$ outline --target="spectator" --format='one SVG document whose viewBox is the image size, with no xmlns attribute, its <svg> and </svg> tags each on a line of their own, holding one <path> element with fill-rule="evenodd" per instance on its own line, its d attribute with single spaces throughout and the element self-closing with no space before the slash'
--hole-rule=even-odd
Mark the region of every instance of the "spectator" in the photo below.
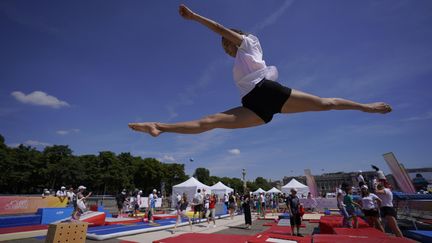
<svg viewBox="0 0 432 243">
<path fill-rule="evenodd" d="M 122 215 L 124 212 L 124 206 L 126 199 L 126 194 L 127 196 L 126 189 L 123 189 L 122 192 L 117 195 L 116 200 L 118 211 L 118 217 L 122 217 Z"/>
<path fill-rule="evenodd" d="M 193 201 L 194 207 L 193 222 L 196 222 L 195 217 L 195 216 L 198 212 L 198 222 L 200 222 L 202 217 L 203 205 L 203 198 L 204 200 L 202 193 L 201 194 L 201 189 L 197 189 L 197 193 L 194 196 Z"/>
<path fill-rule="evenodd" d="M 350 227 L 349 220 L 349 216 L 346 209 L 346 205 L 344 203 L 344 197 L 343 192 L 341 189 L 337 189 L 336 196 L 337 202 L 337 206 L 340 211 L 340 212 L 343 217 L 343 227 Z"/>
<path fill-rule="evenodd" d="M 73 187 L 70 187 L 68 191 L 66 192 L 68 200 L 68 207 L 76 207 L 77 198 L 76 197 L 76 193 L 75 195 Z"/>
<path fill-rule="evenodd" d="M 266 210 L 266 198 L 263 192 L 261 193 L 260 194 L 260 210 L 262 218 L 265 218 Z"/>
<path fill-rule="evenodd" d="M 215 216 L 215 209 L 217 200 L 216 197 L 214 193 L 213 192 L 209 198 L 208 210 L 206 216 L 208 224 L 208 225 L 210 224 L 210 220 L 212 220 L 214 224 L 214 227 L 216 227 Z"/>
<path fill-rule="evenodd" d="M 153 191 L 149 196 L 148 203 L 148 219 L 150 223 L 153 223 L 153 216 L 155 211 L 156 205 L 156 201 L 158 197 L 156 188 L 155 190 L 154 188 Z"/>
<path fill-rule="evenodd" d="M 66 187 L 62 186 L 61 185 L 61 189 L 56 192 L 56 196 L 59 198 L 61 203 L 65 202 L 64 201 L 67 197 Z"/>
<path fill-rule="evenodd" d="M 287 201 L 288 201 L 287 205 L 289 214 L 290 214 L 290 222 L 291 226 L 292 234 L 295 235 L 294 227 L 296 227 L 297 231 L 297 236 L 303 236 L 300 232 L 301 219 L 300 208 L 300 201 L 297 195 L 297 191 L 295 188 L 291 189 L 291 193 L 288 197 Z"/>
<path fill-rule="evenodd" d="M 43 188 L 42 198 L 44 198 L 50 195 L 50 191 L 46 188 L 44 190 Z"/>
<path fill-rule="evenodd" d="M 346 196 L 345 194 L 343 201 L 343 202 L 345 205 L 345 207 L 349 217 L 348 220 L 348 227 L 350 228 L 355 227 L 353 228 L 358 228 L 358 221 L 357 216 L 355 212 L 355 207 L 359 205 L 353 201 L 352 192 L 352 188 L 351 186 L 347 186 L 345 189 Z M 354 220 L 354 227 L 352 224 L 352 220 Z"/>
<path fill-rule="evenodd" d="M 177 227 L 182 217 L 187 218 L 189 222 L 191 232 L 192 230 L 192 223 L 190 217 L 186 215 L 186 210 L 188 206 L 188 202 L 187 197 L 185 193 L 183 193 L 183 195 L 181 198 L 178 209 L 177 210 L 177 218 L 175 226 L 173 231 L 171 232 L 174 234 Z"/>
<path fill-rule="evenodd" d="M 251 229 L 252 221 L 251 216 L 250 201 L 250 197 L 249 193 L 246 193 L 244 196 L 244 198 L 242 206 L 245 220 L 245 224 L 247 229 Z"/>
<path fill-rule="evenodd" d="M 139 190 L 137 193 L 134 206 L 134 213 L 136 217 L 140 211 L 141 206 L 142 202 L 141 197 L 142 199 L 142 190 Z"/>
<path fill-rule="evenodd" d="M 234 215 L 236 207 L 236 198 L 234 194 L 235 193 L 230 193 L 229 200 L 229 213 L 230 217 L 233 221 L 234 218 Z"/>
<path fill-rule="evenodd" d="M 369 192 L 368 187 L 364 184 L 361 188 L 362 199 L 361 200 L 361 204 L 363 211 L 368 223 L 371 227 L 374 227 L 383 232 L 384 232 L 383 226 L 382 225 L 380 221 L 378 209 L 377 204 L 379 205 L 381 203 L 381 199 L 377 196 L 374 194 Z"/>
<path fill-rule="evenodd" d="M 223 200 L 224 198 L 224 203 L 226 207 L 227 211 L 229 208 L 229 199 L 227 194 L 225 192 L 224 196 Z"/>
<path fill-rule="evenodd" d="M 386 219 L 386 221 L 390 228 L 393 233 L 398 237 L 403 237 L 402 233 L 398 226 L 397 221 L 397 213 L 394 208 L 392 203 L 393 199 L 393 195 L 390 189 L 386 188 L 385 188 L 383 184 L 379 184 L 377 187 L 377 191 L 376 192 L 377 196 L 381 199 L 381 206 L 380 210 L 381 214 L 381 217 Z"/>
<path fill-rule="evenodd" d="M 359 170 L 357 176 L 358 187 L 361 188 L 361 186 L 365 185 L 365 180 L 362 174 L 362 172 L 363 171 Z"/>
</svg>

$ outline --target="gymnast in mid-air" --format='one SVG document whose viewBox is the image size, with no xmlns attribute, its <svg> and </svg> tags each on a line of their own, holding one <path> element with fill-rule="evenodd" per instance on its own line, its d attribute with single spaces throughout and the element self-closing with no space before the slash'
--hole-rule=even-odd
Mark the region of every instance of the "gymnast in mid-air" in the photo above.
<svg viewBox="0 0 432 243">
<path fill-rule="evenodd" d="M 286 87 L 276 81 L 278 76 L 276 67 L 266 65 L 260 43 L 257 37 L 250 34 L 246 34 L 241 31 L 227 28 L 216 22 L 194 12 L 184 5 L 179 5 L 179 13 L 185 20 L 193 20 L 203 25 L 218 34 L 222 37 L 222 46 L 226 54 L 234 58 L 233 76 L 236 84 L 240 91 L 242 105 L 220 113 L 209 115 L 197 120 L 174 123 L 146 122 L 142 123 L 130 123 L 129 127 L 134 130 L 147 133 L 155 137 L 164 132 L 186 134 L 199 134 L 217 128 L 231 129 L 244 128 L 262 125 L 271 121 L 275 113 L 294 113 L 314 111 L 343 110 L 357 110 L 370 113 L 378 113 L 385 114 L 392 110 L 389 104 L 381 102 L 365 104 L 339 98 L 323 98 Z"/>
</svg>

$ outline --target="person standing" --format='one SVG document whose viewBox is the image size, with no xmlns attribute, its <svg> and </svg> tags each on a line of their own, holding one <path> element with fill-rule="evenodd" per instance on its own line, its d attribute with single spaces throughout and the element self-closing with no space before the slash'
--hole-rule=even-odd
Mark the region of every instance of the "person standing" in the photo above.
<svg viewBox="0 0 432 243">
<path fill-rule="evenodd" d="M 377 196 L 381 199 L 381 203 L 380 207 L 381 217 L 385 219 L 391 230 L 397 237 L 403 237 L 403 235 L 397 223 L 397 213 L 394 208 L 393 205 L 393 195 L 390 189 L 384 187 L 386 186 L 382 184 L 378 184 L 376 192 Z"/>
<path fill-rule="evenodd" d="M 229 213 L 230 217 L 233 221 L 234 218 L 234 216 L 236 205 L 236 198 L 234 194 L 235 193 L 230 193 L 229 200 Z"/>
<path fill-rule="evenodd" d="M 149 196 L 148 201 L 148 215 L 147 213 L 148 221 L 151 223 L 153 223 L 153 216 L 155 211 L 156 205 L 156 201 L 158 197 L 157 194 L 157 190 L 155 189 L 154 188 L 152 192 Z"/>
<path fill-rule="evenodd" d="M 224 196 L 223 201 L 224 199 L 224 203 L 228 212 L 229 209 L 229 198 L 227 194 L 225 192 Z"/>
<path fill-rule="evenodd" d="M 59 189 L 56 193 L 56 196 L 59 198 L 61 203 L 64 202 L 64 201 L 67 197 L 66 187 L 62 186 L 61 185 L 60 191 Z"/>
<path fill-rule="evenodd" d="M 337 206 L 340 211 L 340 213 L 343 217 L 343 227 L 351 227 L 348 225 L 350 225 L 348 221 L 349 221 L 349 216 L 346 209 L 346 206 L 343 201 L 344 197 L 343 192 L 342 190 L 338 188 L 336 194 L 337 192 L 336 196 L 337 202 Z"/>
<path fill-rule="evenodd" d="M 266 210 L 266 198 L 263 192 L 261 192 L 260 197 L 261 206 L 260 204 L 261 214 L 262 218 L 265 218 Z"/>
<path fill-rule="evenodd" d="M 292 232 L 293 235 L 302 236 L 302 234 L 300 234 L 301 216 L 300 209 L 300 201 L 297 195 L 297 191 L 295 188 L 291 188 L 291 193 L 288 197 L 287 201 L 288 201 L 287 205 L 289 214 L 290 214 L 290 221 Z M 294 233 L 294 228 L 295 226 L 297 230 L 297 234 Z"/>
<path fill-rule="evenodd" d="M 66 193 L 68 199 L 68 203 L 67 206 L 70 207 L 75 207 L 76 205 L 76 195 L 74 191 L 73 187 L 70 187 L 68 191 Z"/>
<path fill-rule="evenodd" d="M 122 192 L 119 193 L 116 198 L 116 202 L 118 210 L 118 217 L 122 217 L 122 215 L 124 212 L 124 206 L 126 199 L 126 189 L 123 189 Z"/>
<path fill-rule="evenodd" d="M 251 216 L 250 199 L 250 194 L 248 193 L 247 192 L 244 196 L 244 198 L 242 206 L 245 220 L 245 224 L 247 229 L 251 229 L 252 221 Z"/>
<path fill-rule="evenodd" d="M 357 216 L 355 212 L 355 207 L 359 205 L 353 201 L 352 192 L 352 188 L 351 186 L 347 186 L 345 189 L 345 194 L 343 201 L 344 204 L 349 217 L 348 220 L 348 227 L 350 228 L 355 227 L 353 228 L 358 228 L 358 221 Z M 352 220 L 354 220 L 354 227 L 352 224 Z"/>
<path fill-rule="evenodd" d="M 369 192 L 368 187 L 364 184 L 361 188 L 361 193 L 362 197 L 361 202 L 362 209 L 365 216 L 370 227 L 374 227 L 379 230 L 383 232 L 385 232 L 380 220 L 378 209 L 378 205 L 382 204 L 381 203 L 381 199 L 377 196 L 374 194 Z"/>
<path fill-rule="evenodd" d="M 359 170 L 357 175 L 358 187 L 361 188 L 361 186 L 365 185 L 365 183 L 366 183 L 364 178 L 362 174 L 362 172 L 363 171 Z"/>
<path fill-rule="evenodd" d="M 210 220 L 212 220 L 214 224 L 214 227 L 216 227 L 215 216 L 215 209 L 217 200 L 215 195 L 213 192 L 209 198 L 209 203 L 208 210 L 206 216 L 208 225 L 210 225 Z"/>
<path fill-rule="evenodd" d="M 137 193 L 134 206 L 134 213 L 136 217 L 140 211 L 140 209 L 142 205 L 142 190 L 139 190 Z"/>
<path fill-rule="evenodd" d="M 195 216 L 198 212 L 198 222 L 200 222 L 202 217 L 203 205 L 203 196 L 201 192 L 201 189 L 197 189 L 197 193 L 195 194 L 193 199 L 194 207 L 193 222 L 196 222 L 195 218 L 196 218 Z"/>
<path fill-rule="evenodd" d="M 188 206 L 188 202 L 187 197 L 185 193 L 183 193 L 183 195 L 181 198 L 178 209 L 177 210 L 177 217 L 175 226 L 173 231 L 171 232 L 174 234 L 177 227 L 180 222 L 182 217 L 187 218 L 190 226 L 190 230 L 192 231 L 192 223 L 190 217 L 186 215 L 186 210 Z"/>
</svg>

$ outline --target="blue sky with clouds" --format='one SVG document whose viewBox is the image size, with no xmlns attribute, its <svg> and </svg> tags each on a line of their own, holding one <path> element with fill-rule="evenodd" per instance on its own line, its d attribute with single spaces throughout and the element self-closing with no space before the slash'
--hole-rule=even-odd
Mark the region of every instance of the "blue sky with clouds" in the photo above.
<svg viewBox="0 0 432 243">
<path fill-rule="evenodd" d="M 260 127 L 238 130 L 216 130 L 200 135 L 165 134 L 156 138 L 130 131 L 127 127 L 128 122 L 145 121 L 175 122 L 194 119 L 240 105 L 239 94 L 232 80 L 232 59 L 223 52 L 219 37 L 197 23 L 184 20 L 178 15 L 179 1 L 22 1 L 2 0 L 0 4 L 0 132 L 11 146 L 23 143 L 42 149 L 45 145 L 68 144 L 76 154 L 96 154 L 100 151 L 130 152 L 135 155 L 158 158 L 166 162 L 176 161 L 186 164 L 187 173 L 191 174 L 196 167 L 207 167 L 212 175 L 240 177 L 242 167 L 247 169 L 249 180 L 259 176 L 278 180 L 286 175 L 301 175 L 306 167 L 316 174 L 324 172 L 367 170 L 371 162 L 389 171 L 381 155 L 391 150 L 408 168 L 431 166 L 432 108 L 431 84 L 432 72 L 432 2 L 402 0 L 370 1 L 249 1 L 182 1 L 192 9 L 229 27 L 239 28 L 260 37 L 266 63 L 279 68 L 279 81 L 287 86 L 325 97 L 341 97 L 363 102 L 385 101 L 393 105 L 394 111 L 388 115 L 367 114 L 353 111 L 338 111 L 275 116 L 271 123 Z"/>
</svg>

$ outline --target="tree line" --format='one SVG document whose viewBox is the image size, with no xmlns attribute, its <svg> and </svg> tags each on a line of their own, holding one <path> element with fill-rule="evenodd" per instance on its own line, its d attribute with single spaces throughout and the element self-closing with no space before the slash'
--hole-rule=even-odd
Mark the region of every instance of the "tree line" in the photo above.
<svg viewBox="0 0 432 243">
<path fill-rule="evenodd" d="M 43 188 L 58 189 L 62 186 L 75 188 L 80 185 L 84 185 L 95 194 L 108 194 L 115 195 L 124 188 L 131 190 L 138 188 L 148 193 L 154 188 L 160 189 L 163 184 L 166 194 L 171 194 L 172 186 L 180 183 L 190 178 L 185 173 L 184 164 L 174 163 L 163 163 L 154 158 L 143 158 L 126 153 L 116 154 L 110 151 L 103 151 L 96 155 L 74 155 L 68 145 L 59 145 L 47 146 L 41 152 L 35 148 L 21 144 L 17 147 L 10 147 L 5 144 L 4 136 L 0 135 L 0 194 L 27 194 L 42 193 Z M 237 178 L 211 176 L 207 168 L 196 168 L 194 176 L 204 184 L 212 185 L 220 181 L 239 192 L 243 193 L 243 183 L 241 179 Z M 259 186 L 265 190 L 270 189 L 270 183 L 261 176 L 247 185 L 250 190 L 256 190 Z"/>
</svg>

